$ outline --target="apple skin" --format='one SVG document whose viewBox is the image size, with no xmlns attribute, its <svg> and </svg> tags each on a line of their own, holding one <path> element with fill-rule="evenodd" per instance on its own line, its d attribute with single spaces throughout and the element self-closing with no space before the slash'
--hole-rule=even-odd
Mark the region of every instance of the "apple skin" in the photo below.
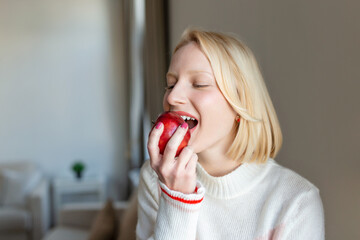
<svg viewBox="0 0 360 240">
<path fill-rule="evenodd" d="M 179 126 L 185 122 L 182 117 L 178 114 L 177 113 L 168 111 L 161 114 L 156 121 L 153 127 L 154 128 L 159 122 L 163 122 L 164 128 L 162 135 L 160 137 L 158 147 L 159 145 L 160 152 L 162 155 L 169 140 Z M 176 157 L 179 156 L 179 155 L 183 148 L 187 146 L 191 136 L 190 132 L 188 127 L 188 129 L 183 139 L 178 148 L 176 153 Z"/>
</svg>

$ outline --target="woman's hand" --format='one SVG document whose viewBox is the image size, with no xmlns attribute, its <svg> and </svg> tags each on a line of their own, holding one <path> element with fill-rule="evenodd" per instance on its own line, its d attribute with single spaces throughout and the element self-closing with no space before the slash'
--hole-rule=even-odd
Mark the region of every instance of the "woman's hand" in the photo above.
<svg viewBox="0 0 360 240">
<path fill-rule="evenodd" d="M 147 147 L 150 157 L 150 163 L 152 168 L 154 169 L 158 176 L 160 181 L 166 185 L 169 189 L 187 194 L 193 193 L 195 191 L 196 183 L 196 164 L 198 159 L 197 155 L 190 146 L 185 147 L 181 152 L 179 156 L 175 158 L 176 152 L 187 131 L 188 126 L 185 122 L 180 126 L 178 128 L 168 142 L 163 155 L 161 155 L 158 146 L 159 140 L 165 126 L 160 122 L 151 132 L 149 138 Z"/>
</svg>

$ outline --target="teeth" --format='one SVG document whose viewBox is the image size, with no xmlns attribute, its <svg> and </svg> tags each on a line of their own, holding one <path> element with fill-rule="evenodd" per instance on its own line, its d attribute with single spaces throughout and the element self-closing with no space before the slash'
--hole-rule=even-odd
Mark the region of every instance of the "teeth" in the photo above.
<svg viewBox="0 0 360 240">
<path fill-rule="evenodd" d="M 185 116 L 181 116 L 185 121 L 188 120 L 194 120 L 196 119 L 191 117 Z"/>
</svg>

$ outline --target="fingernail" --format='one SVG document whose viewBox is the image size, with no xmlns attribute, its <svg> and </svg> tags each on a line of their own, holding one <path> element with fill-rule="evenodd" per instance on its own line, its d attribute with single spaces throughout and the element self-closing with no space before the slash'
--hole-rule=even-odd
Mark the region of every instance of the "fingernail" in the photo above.
<svg viewBox="0 0 360 240">
<path fill-rule="evenodd" d="M 162 122 L 158 122 L 160 123 L 157 123 L 155 127 L 156 129 L 160 129 L 162 124 Z"/>
<path fill-rule="evenodd" d="M 184 129 L 186 129 L 188 126 L 189 125 L 185 122 L 181 124 L 181 127 Z"/>
</svg>

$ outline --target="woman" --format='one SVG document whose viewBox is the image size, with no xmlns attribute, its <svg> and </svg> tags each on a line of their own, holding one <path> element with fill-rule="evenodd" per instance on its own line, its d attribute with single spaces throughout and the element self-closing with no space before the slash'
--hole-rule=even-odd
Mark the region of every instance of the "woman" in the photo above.
<svg viewBox="0 0 360 240">
<path fill-rule="evenodd" d="M 163 101 L 164 111 L 175 111 L 181 115 L 196 119 L 180 126 L 169 141 L 163 155 L 159 153 L 158 142 L 164 127 L 162 123 L 157 124 L 150 134 L 148 144 L 149 159 L 142 168 L 139 187 L 137 239 L 300 239 L 324 239 L 324 230 L 323 209 L 318 188 L 294 172 L 279 165 L 273 160 L 282 145 L 282 135 L 276 114 L 254 56 L 248 48 L 234 37 L 224 34 L 190 29 L 185 31 L 179 44 L 175 49 L 166 78 L 167 86 Z M 191 136 L 189 145 L 183 149 L 179 156 L 175 157 L 176 150 L 190 126 Z"/>
</svg>

